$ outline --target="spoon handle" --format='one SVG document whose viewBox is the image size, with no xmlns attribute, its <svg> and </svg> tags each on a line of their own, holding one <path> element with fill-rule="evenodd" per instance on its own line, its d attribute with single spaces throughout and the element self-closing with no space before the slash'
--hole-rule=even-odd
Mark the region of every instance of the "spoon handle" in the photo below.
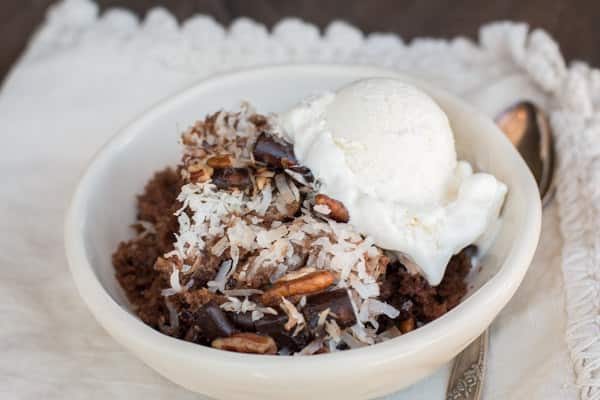
<svg viewBox="0 0 600 400">
<path fill-rule="evenodd" d="M 486 365 L 487 354 L 489 339 L 489 332 L 487 329 L 482 335 L 477 338 L 462 351 L 456 358 L 453 365 L 447 389 L 446 400 L 480 400 L 482 396 Z"/>
</svg>

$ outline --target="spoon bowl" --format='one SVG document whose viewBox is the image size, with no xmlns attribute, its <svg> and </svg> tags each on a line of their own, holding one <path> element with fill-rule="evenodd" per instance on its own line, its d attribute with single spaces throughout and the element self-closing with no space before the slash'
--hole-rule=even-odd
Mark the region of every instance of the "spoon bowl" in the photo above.
<svg viewBox="0 0 600 400">
<path fill-rule="evenodd" d="M 554 149 L 551 131 L 546 114 L 533 103 L 526 101 L 522 101 L 510 107 L 498 115 L 495 121 L 519 152 L 532 172 L 537 183 L 545 206 L 551 197 L 552 180 L 554 168 Z"/>
</svg>

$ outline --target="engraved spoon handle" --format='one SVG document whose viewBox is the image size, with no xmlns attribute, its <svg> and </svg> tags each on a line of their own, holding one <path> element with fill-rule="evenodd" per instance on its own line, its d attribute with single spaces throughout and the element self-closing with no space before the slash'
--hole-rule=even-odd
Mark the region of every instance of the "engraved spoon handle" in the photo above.
<svg viewBox="0 0 600 400">
<path fill-rule="evenodd" d="M 482 396 L 486 365 L 486 361 L 489 339 L 489 332 L 487 329 L 483 334 L 476 339 L 456 357 L 451 373 L 447 390 L 446 400 L 480 400 Z"/>
</svg>

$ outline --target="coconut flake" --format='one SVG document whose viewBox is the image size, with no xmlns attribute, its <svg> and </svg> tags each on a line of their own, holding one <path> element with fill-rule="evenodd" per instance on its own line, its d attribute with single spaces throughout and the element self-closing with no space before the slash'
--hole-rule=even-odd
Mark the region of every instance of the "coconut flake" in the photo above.
<svg viewBox="0 0 600 400">
<path fill-rule="evenodd" d="M 272 189 L 269 183 L 262 189 L 261 194 L 260 200 L 251 207 L 255 210 L 258 215 L 264 216 L 270 205 L 272 201 Z"/>
<path fill-rule="evenodd" d="M 326 308 L 326 309 L 319 313 L 318 321 L 317 322 L 317 326 L 319 327 L 323 326 L 330 312 L 330 308 Z"/>
<path fill-rule="evenodd" d="M 182 291 L 182 289 L 179 278 L 179 272 L 180 272 L 177 268 L 173 268 L 173 270 L 170 276 L 170 282 L 171 286 L 176 293 L 178 293 Z"/>
<path fill-rule="evenodd" d="M 376 282 L 366 284 L 360 281 L 355 275 L 350 275 L 350 284 L 353 289 L 359 294 L 362 299 L 366 299 L 379 296 L 379 286 Z"/>
<path fill-rule="evenodd" d="M 368 345 L 374 344 L 374 340 L 372 336 L 368 330 L 363 326 L 358 324 L 354 324 L 350 329 L 354 337 L 359 341 Z"/>
<path fill-rule="evenodd" d="M 313 206 L 313 210 L 318 213 L 326 216 L 330 214 L 331 212 L 330 208 L 327 205 L 323 204 L 317 204 Z"/>
<path fill-rule="evenodd" d="M 279 213 L 283 215 L 287 215 L 287 206 L 288 204 L 282 196 L 278 196 L 273 203 L 275 207 L 278 212 Z"/>
<path fill-rule="evenodd" d="M 251 317 L 253 322 L 257 321 L 263 318 L 265 314 L 277 315 L 277 311 L 270 307 L 259 307 L 257 306 L 256 308 L 252 313 Z"/>
<path fill-rule="evenodd" d="M 294 203 L 296 197 L 288 184 L 288 181 L 285 176 L 286 175 L 278 174 L 275 177 L 275 184 L 277 189 L 281 195 L 286 204 Z"/>
<path fill-rule="evenodd" d="M 173 288 L 168 288 L 161 290 L 161 295 L 165 297 L 168 297 L 173 295 L 177 293 Z"/>
<path fill-rule="evenodd" d="M 369 313 L 371 316 L 371 318 L 376 317 L 383 314 L 392 319 L 394 319 L 398 317 L 400 313 L 396 308 L 384 302 L 374 299 L 369 299 L 366 301 L 368 304 Z"/>
<path fill-rule="evenodd" d="M 227 234 L 231 247 L 238 246 L 250 250 L 252 250 L 256 235 L 254 231 L 248 226 L 244 220 L 238 219 L 235 224 L 231 227 L 227 229 Z"/>
<path fill-rule="evenodd" d="M 281 225 L 273 229 L 268 230 L 264 229 L 256 233 L 256 241 L 259 247 L 266 248 L 270 246 L 274 242 L 284 237 L 288 233 L 288 229 L 286 225 Z"/>
<path fill-rule="evenodd" d="M 301 309 L 305 307 L 307 302 L 307 296 L 305 295 L 303 295 L 300 299 L 297 305 L 297 309 L 301 310 Z"/>
<path fill-rule="evenodd" d="M 293 195 L 295 203 L 300 201 L 300 193 L 297 187 L 294 183 L 293 181 L 287 180 L 288 185 Z"/>
<path fill-rule="evenodd" d="M 347 330 L 345 330 L 341 335 L 340 337 L 342 342 L 344 342 L 350 349 L 354 349 L 367 346 L 366 345 L 366 344 L 359 341 Z"/>
<path fill-rule="evenodd" d="M 234 297 L 227 297 L 229 301 L 224 303 L 220 305 L 220 308 L 226 311 L 231 312 L 239 313 L 240 312 L 242 303 L 238 298 Z"/>
<path fill-rule="evenodd" d="M 169 314 L 169 321 L 170 327 L 174 330 L 178 328 L 179 326 L 179 319 L 177 311 L 172 303 L 167 299 L 165 299 L 165 304 Z"/>
<path fill-rule="evenodd" d="M 232 264 L 230 272 L 228 273 L 228 277 L 235 269 L 239 261 L 239 248 L 235 245 L 232 244 L 230 247 L 230 253 Z"/>
<path fill-rule="evenodd" d="M 280 263 L 277 266 L 277 268 L 273 274 L 269 277 L 270 282 L 273 283 L 280 279 L 282 277 L 286 274 L 288 268 L 286 264 Z"/>
<path fill-rule="evenodd" d="M 303 316 L 296 308 L 291 302 L 282 296 L 280 306 L 287 315 L 288 316 L 288 320 L 284 326 L 285 329 L 289 331 L 297 325 L 299 329 L 305 325 L 305 321 Z M 293 336 L 295 336 L 296 332 L 295 333 Z"/>
<path fill-rule="evenodd" d="M 297 270 L 289 272 L 285 275 L 280 278 L 277 282 L 282 282 L 300 278 L 304 276 L 317 271 L 315 268 L 309 267 L 304 267 Z"/>
<path fill-rule="evenodd" d="M 264 317 L 264 313 L 258 310 L 254 310 L 251 314 L 251 318 L 252 322 L 255 322 L 263 318 Z"/>
<path fill-rule="evenodd" d="M 331 339 L 336 345 L 340 343 L 341 339 L 341 330 L 337 323 L 335 319 L 331 319 L 333 320 L 326 321 L 324 322 L 325 326 L 325 330 Z"/>
<path fill-rule="evenodd" d="M 211 250 L 212 254 L 218 257 L 220 257 L 227 248 L 230 245 L 226 236 L 224 236 L 216 242 L 212 247 Z"/>
<path fill-rule="evenodd" d="M 219 270 L 217 274 L 214 279 L 206 283 L 209 289 L 209 291 L 214 293 L 218 291 L 224 292 L 225 288 L 226 280 L 231 270 L 232 270 L 233 262 L 231 259 L 229 259 L 222 262 Z"/>
<path fill-rule="evenodd" d="M 302 185 L 311 188 L 313 188 L 313 184 L 307 181 L 302 174 L 299 173 L 290 169 L 285 169 L 284 172 L 297 182 Z"/>
</svg>

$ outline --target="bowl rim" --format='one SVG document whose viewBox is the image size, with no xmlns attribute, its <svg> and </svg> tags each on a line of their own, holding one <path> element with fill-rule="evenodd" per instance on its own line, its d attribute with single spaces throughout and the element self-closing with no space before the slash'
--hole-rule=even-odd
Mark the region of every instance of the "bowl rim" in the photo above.
<svg viewBox="0 0 600 400">
<path fill-rule="evenodd" d="M 122 344 L 133 340 L 142 348 L 163 355 L 193 362 L 211 363 L 215 368 L 244 368 L 244 362 L 251 362 L 265 374 L 282 376 L 290 372 L 286 367 L 294 367 L 297 374 L 301 369 L 312 376 L 323 375 L 323 367 L 345 364 L 354 366 L 379 364 L 384 360 L 397 360 L 422 351 L 426 348 L 436 352 L 449 337 L 464 342 L 464 346 L 476 337 L 460 338 L 463 327 L 470 325 L 474 316 L 485 317 L 489 309 L 497 310 L 491 319 L 503 308 L 519 286 L 532 260 L 539 238 L 541 227 L 541 205 L 535 180 L 519 154 L 492 121 L 457 97 L 411 76 L 384 68 L 335 64 L 285 64 L 281 65 L 256 67 L 216 74 L 160 101 L 142 113 L 121 129 L 100 148 L 89 163 L 76 187 L 65 218 L 64 232 L 65 246 L 69 268 L 81 296 L 100 324 Z M 393 76 L 426 89 L 436 98 L 442 98 L 471 113 L 478 123 L 501 136 L 498 151 L 507 151 L 519 172 L 519 190 L 527 200 L 528 211 L 519 234 L 509 250 L 497 273 L 456 307 L 441 317 L 408 334 L 373 346 L 310 357 L 286 357 L 263 355 L 252 355 L 223 351 L 173 338 L 154 330 L 117 303 L 104 288 L 95 273 L 87 253 L 82 232 L 87 200 L 93 192 L 93 181 L 116 153 L 134 137 L 144 132 L 144 128 L 153 120 L 203 91 L 227 81 L 254 79 L 258 76 L 270 77 L 280 74 L 310 73 L 333 73 L 353 70 L 365 76 Z"/>
</svg>

